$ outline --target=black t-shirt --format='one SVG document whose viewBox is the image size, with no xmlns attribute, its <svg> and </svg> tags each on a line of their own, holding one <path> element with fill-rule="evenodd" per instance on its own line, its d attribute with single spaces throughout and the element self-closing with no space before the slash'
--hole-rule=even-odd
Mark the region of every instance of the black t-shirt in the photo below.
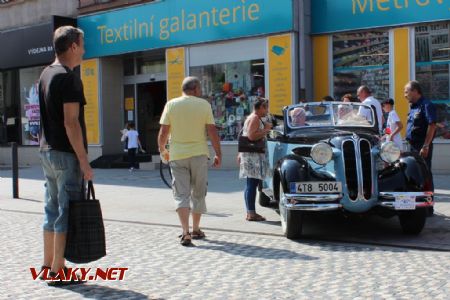
<svg viewBox="0 0 450 300">
<path fill-rule="evenodd" d="M 40 138 L 40 147 L 43 151 L 52 149 L 65 152 L 74 152 L 67 135 L 64 125 L 64 114 L 63 107 L 64 103 L 80 103 L 79 121 L 82 131 L 84 147 L 87 151 L 86 127 L 84 116 L 84 106 L 86 103 L 83 91 L 83 87 L 81 79 L 72 71 L 66 67 L 58 64 L 54 64 L 45 68 L 40 77 L 39 84 L 40 119 L 41 119 Z"/>
</svg>

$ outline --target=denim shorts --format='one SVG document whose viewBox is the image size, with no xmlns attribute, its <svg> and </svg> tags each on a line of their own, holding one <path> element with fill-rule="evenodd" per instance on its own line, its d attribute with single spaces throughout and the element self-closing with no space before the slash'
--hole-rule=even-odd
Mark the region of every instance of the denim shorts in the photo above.
<svg viewBox="0 0 450 300">
<path fill-rule="evenodd" d="M 40 157 L 46 182 L 45 183 L 45 213 L 43 229 L 47 231 L 61 233 L 67 232 L 68 226 L 68 221 L 69 201 L 76 201 L 81 200 L 82 194 L 82 175 L 78 160 L 74 153 L 63 152 L 54 150 L 40 151 Z"/>
</svg>

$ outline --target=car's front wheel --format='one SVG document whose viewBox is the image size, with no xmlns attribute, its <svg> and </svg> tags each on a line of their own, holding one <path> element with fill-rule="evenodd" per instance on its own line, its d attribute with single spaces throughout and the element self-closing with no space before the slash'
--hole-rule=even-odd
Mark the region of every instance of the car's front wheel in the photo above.
<svg viewBox="0 0 450 300">
<path fill-rule="evenodd" d="M 412 211 L 405 211 L 399 214 L 399 218 L 403 233 L 408 234 L 412 234 L 416 235 L 420 233 L 423 229 L 425 225 L 427 214 L 427 210 L 423 208 L 418 208 Z"/>
<path fill-rule="evenodd" d="M 301 237 L 302 233 L 303 221 L 303 217 L 304 213 L 300 211 L 289 210 L 284 207 L 285 197 L 283 189 L 281 182 L 280 181 L 279 194 L 279 207 L 281 223 L 283 232 L 285 236 L 289 239 L 296 239 Z"/>
</svg>

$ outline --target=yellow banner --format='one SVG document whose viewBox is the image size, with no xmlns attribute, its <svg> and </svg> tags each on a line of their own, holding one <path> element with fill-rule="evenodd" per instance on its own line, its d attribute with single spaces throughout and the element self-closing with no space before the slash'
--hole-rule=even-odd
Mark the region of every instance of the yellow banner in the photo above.
<svg viewBox="0 0 450 300">
<path fill-rule="evenodd" d="M 81 78 L 83 83 L 84 89 L 84 93 L 87 103 L 85 107 L 85 118 L 88 144 L 100 144 L 100 137 L 99 114 L 99 87 L 98 64 L 98 59 L 90 59 L 82 62 L 81 67 Z"/>
<path fill-rule="evenodd" d="M 167 99 L 169 100 L 181 96 L 182 92 L 181 87 L 182 82 L 185 77 L 185 51 L 183 47 L 177 48 L 167 49 L 166 51 L 167 89 Z"/>
<path fill-rule="evenodd" d="M 284 106 L 292 104 L 292 68 L 291 45 L 292 43 L 290 34 L 281 35 L 268 37 L 268 62 L 269 84 L 269 107 L 270 113 L 280 115 Z"/>
</svg>

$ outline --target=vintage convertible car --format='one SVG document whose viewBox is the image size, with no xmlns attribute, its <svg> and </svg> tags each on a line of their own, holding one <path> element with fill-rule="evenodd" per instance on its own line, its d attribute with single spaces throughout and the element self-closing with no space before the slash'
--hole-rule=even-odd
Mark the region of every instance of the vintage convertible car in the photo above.
<svg viewBox="0 0 450 300">
<path fill-rule="evenodd" d="M 341 211 L 348 214 L 360 214 L 374 212 L 387 217 L 398 216 L 403 232 L 409 234 L 420 234 L 425 224 L 427 213 L 434 205 L 432 176 L 423 159 L 414 153 L 403 152 L 392 142 L 382 142 L 374 112 L 374 108 L 357 103 L 327 102 L 313 102 L 284 107 L 280 124 L 271 131 L 268 138 L 268 156 L 271 172 L 259 189 L 259 201 L 262 206 L 278 206 L 283 230 L 287 238 L 299 238 L 302 233 L 302 223 L 305 212 Z M 303 119 L 296 118 L 300 111 Z"/>
</svg>

